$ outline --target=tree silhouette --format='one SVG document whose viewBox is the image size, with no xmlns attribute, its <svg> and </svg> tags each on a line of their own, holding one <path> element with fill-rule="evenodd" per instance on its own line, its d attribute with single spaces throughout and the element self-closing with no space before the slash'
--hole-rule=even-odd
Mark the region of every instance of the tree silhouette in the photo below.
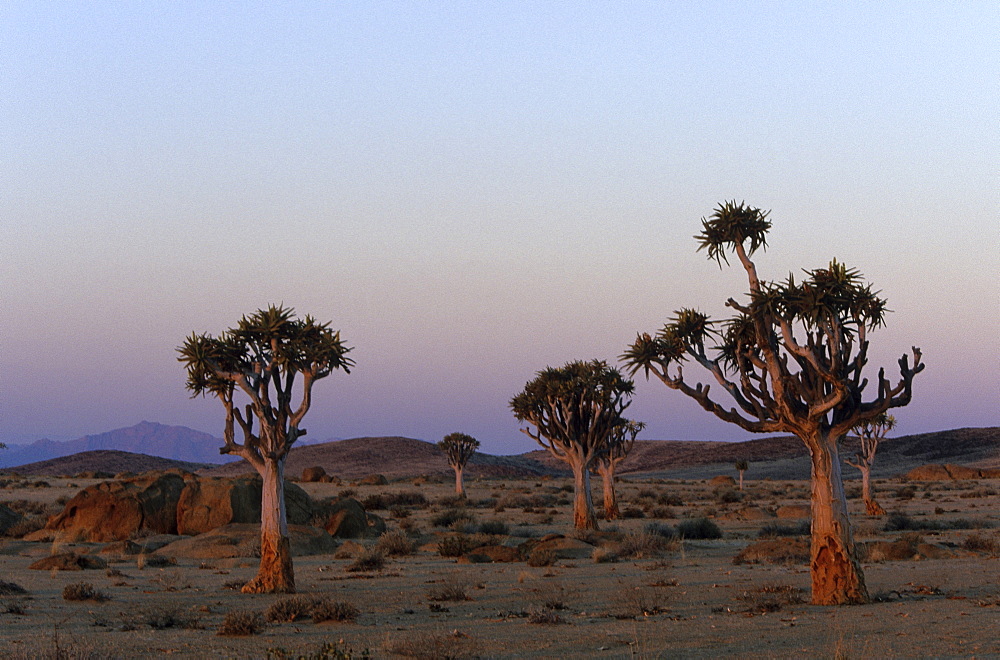
<svg viewBox="0 0 1000 660">
<path fill-rule="evenodd" d="M 633 448 L 636 436 L 645 428 L 645 423 L 623 419 L 623 423 L 618 425 L 606 443 L 604 448 L 595 460 L 594 467 L 595 472 L 602 477 L 604 518 L 609 521 L 617 519 L 620 515 L 614 483 L 616 469 L 618 464 L 624 461 Z"/>
<path fill-rule="evenodd" d="M 896 420 L 894 416 L 883 413 L 873 419 L 864 421 L 853 427 L 852 431 L 858 435 L 860 440 L 860 450 L 856 455 L 856 461 L 844 460 L 847 464 L 860 470 L 862 474 L 862 494 L 867 514 L 874 516 L 884 516 L 886 512 L 874 498 L 870 478 L 870 473 L 879 444 L 886 434 L 896 426 Z"/>
<path fill-rule="evenodd" d="M 621 416 L 629 404 L 634 387 L 633 383 L 603 361 L 594 360 L 589 362 L 575 361 L 558 368 L 548 368 L 537 373 L 536 378 L 526 384 L 523 391 L 511 399 L 510 404 L 516 418 L 536 427 L 520 429 L 558 459 L 567 463 L 574 473 L 574 526 L 579 529 L 596 529 L 597 525 L 590 488 L 590 469 L 610 438 L 624 421 Z"/>
<path fill-rule="evenodd" d="M 863 603 L 869 598 L 854 546 L 842 482 L 838 443 L 853 427 L 890 409 L 910 403 L 913 377 L 923 369 L 920 350 L 913 347 L 913 367 L 905 354 L 898 362 L 900 377 L 894 385 L 879 371 L 874 398 L 866 402 L 861 399 L 870 381 L 862 375 L 868 360 L 869 332 L 883 325 L 887 304 L 857 273 L 834 260 L 828 267 L 807 271 L 802 283 L 791 275 L 783 282 L 761 281 L 750 257 L 765 245 L 771 225 L 766 211 L 729 201 L 718 206 L 710 218 L 702 220 L 702 231 L 696 238 L 709 257 L 722 265 L 733 252 L 747 273 L 750 291 L 744 303 L 731 298 L 725 303 L 737 313 L 721 325 L 696 310 L 683 309 L 654 336 L 640 334 L 622 357 L 633 373 L 641 369 L 698 402 L 707 411 L 746 430 L 760 433 L 791 432 L 803 441 L 811 455 L 812 540 L 811 545 L 812 602 L 816 604 Z M 727 408 L 710 396 L 710 384 L 691 384 L 685 377 L 681 364 L 690 360 L 705 368 L 736 405 Z M 710 338 L 719 342 L 713 347 L 706 346 Z"/>
<path fill-rule="evenodd" d="M 351 350 L 342 343 L 339 333 L 309 316 L 299 320 L 290 308 L 271 306 L 241 319 L 237 325 L 216 337 L 205 334 L 192 334 L 177 350 L 187 372 L 187 387 L 194 395 L 216 396 L 225 408 L 224 444 L 219 453 L 238 455 L 251 464 L 263 479 L 261 517 L 261 560 L 257 576 L 242 588 L 243 593 L 294 592 L 295 588 L 284 496 L 284 468 L 287 455 L 295 442 L 307 432 L 299 425 L 311 406 L 313 384 L 339 368 L 347 372 L 354 363 L 346 354 Z M 236 405 L 237 392 L 249 400 L 243 409 Z M 235 440 L 235 425 L 241 428 L 243 439 L 242 445 Z M 299 403 L 292 405 L 296 387 L 300 394 Z"/>
<path fill-rule="evenodd" d="M 447 455 L 449 465 L 455 470 L 456 484 L 456 494 L 465 498 L 464 481 L 464 467 L 480 445 L 479 441 L 473 437 L 463 433 L 456 432 L 447 435 L 438 443 L 438 447 Z"/>
</svg>

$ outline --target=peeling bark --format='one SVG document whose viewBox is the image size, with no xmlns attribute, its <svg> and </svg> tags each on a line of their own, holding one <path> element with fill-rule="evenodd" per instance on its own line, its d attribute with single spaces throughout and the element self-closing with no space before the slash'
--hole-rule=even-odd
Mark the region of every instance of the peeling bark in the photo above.
<svg viewBox="0 0 1000 660">
<path fill-rule="evenodd" d="M 455 477 L 456 482 L 455 485 L 456 495 L 457 495 L 465 499 L 466 495 L 464 488 L 464 471 L 462 466 L 454 465 Z"/>
<path fill-rule="evenodd" d="M 242 588 L 242 593 L 295 593 L 295 587 L 290 540 L 288 530 L 284 497 L 284 460 L 266 459 L 261 474 L 263 480 L 261 510 L 261 559 L 257 576 Z"/>
<path fill-rule="evenodd" d="M 836 437 L 811 437 L 807 443 L 810 451 L 812 467 L 812 528 L 811 553 L 812 603 L 819 605 L 860 604 L 870 602 L 862 570 L 856 554 L 847 508 L 846 498 L 841 477 L 839 455 Z"/>
<path fill-rule="evenodd" d="M 574 485 L 575 489 L 574 500 L 574 528 L 579 529 L 599 529 L 593 505 L 590 480 L 589 466 L 584 465 L 581 460 L 569 462 L 574 474 Z"/>
<path fill-rule="evenodd" d="M 612 464 L 601 461 L 597 465 L 597 473 L 601 476 L 602 480 L 604 519 L 609 521 L 617 519 L 621 516 L 617 500 L 614 484 L 614 469 Z"/>
</svg>

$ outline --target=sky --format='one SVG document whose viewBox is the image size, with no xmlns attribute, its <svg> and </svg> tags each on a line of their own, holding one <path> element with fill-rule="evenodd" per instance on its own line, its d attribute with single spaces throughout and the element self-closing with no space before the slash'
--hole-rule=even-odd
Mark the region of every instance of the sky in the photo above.
<svg viewBox="0 0 1000 660">
<path fill-rule="evenodd" d="M 911 406 L 895 410 L 900 434 L 1000 424 L 1000 130 L 1000 6 L 995 2 L 281 2 L 4 2 L 0 23 L 0 442 L 74 438 L 151 420 L 221 434 L 223 415 L 218 401 L 189 398 L 175 350 L 192 331 L 218 334 L 255 309 L 280 302 L 340 328 L 358 367 L 318 382 L 305 426 L 311 440 L 394 434 L 434 441 L 455 430 L 475 435 L 491 454 L 532 450 L 507 404 L 540 369 L 583 358 L 615 361 L 639 331 L 655 332 L 681 306 L 725 317 L 724 300 L 747 291 L 745 273 L 710 262 L 692 239 L 718 202 L 736 199 L 772 211 L 768 251 L 756 259 L 762 277 L 776 279 L 838 259 L 860 269 L 890 303 L 888 325 L 873 335 L 870 378 L 918 345 L 928 367 L 916 378 Z M 710 416 L 681 394 L 639 377 L 629 416 L 647 423 L 645 439 L 742 440 L 751 436 Z"/>
</svg>

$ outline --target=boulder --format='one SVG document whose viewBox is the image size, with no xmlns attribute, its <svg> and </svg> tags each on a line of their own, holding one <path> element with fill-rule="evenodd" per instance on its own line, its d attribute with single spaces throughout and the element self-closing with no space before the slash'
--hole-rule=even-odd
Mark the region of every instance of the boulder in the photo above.
<svg viewBox="0 0 1000 660">
<path fill-rule="evenodd" d="M 595 546 L 578 539 L 553 534 L 536 541 L 530 540 L 519 546 L 522 556 L 528 556 L 534 552 L 549 551 L 553 552 L 555 557 L 559 559 L 581 559 L 591 557 Z"/>
<path fill-rule="evenodd" d="M 388 480 L 384 475 L 378 474 L 371 474 L 358 481 L 357 484 L 363 486 L 369 486 L 388 485 Z"/>
<path fill-rule="evenodd" d="M 500 562 L 504 563 L 517 562 L 521 560 L 520 554 L 517 548 L 500 545 L 487 545 L 473 549 L 472 554 L 488 557 L 490 562 Z"/>
<path fill-rule="evenodd" d="M 0 535 L 5 535 L 7 531 L 23 520 L 22 515 L 6 506 L 0 504 Z"/>
<path fill-rule="evenodd" d="M 176 507 L 176 532 L 185 535 L 199 535 L 226 524 L 237 523 L 261 523 L 261 503 L 262 481 L 259 477 L 243 477 L 234 479 L 216 478 L 192 479 L 183 490 Z M 311 520 L 313 512 L 312 502 L 307 493 L 296 485 L 286 481 L 284 488 L 287 520 L 289 524 L 306 524 Z"/>
<path fill-rule="evenodd" d="M 306 467 L 302 473 L 301 482 L 314 483 L 323 482 L 323 479 L 328 476 L 324 468 L 320 466 Z"/>
<path fill-rule="evenodd" d="M 68 553 L 61 553 L 48 556 L 33 563 L 27 567 L 33 570 L 68 570 L 75 571 L 93 569 L 102 569 L 107 567 L 106 561 L 98 557 L 86 555 L 81 555 L 70 552 Z"/>
<path fill-rule="evenodd" d="M 734 486 L 737 484 L 736 479 L 731 476 L 725 475 L 719 475 L 712 478 L 709 483 L 714 486 Z"/>
<path fill-rule="evenodd" d="M 329 514 L 323 527 L 331 536 L 339 538 L 359 538 L 364 537 L 368 529 L 368 519 L 364 509 L 356 499 L 350 498 L 342 498 L 330 505 Z"/>
<path fill-rule="evenodd" d="M 107 481 L 85 488 L 69 501 L 62 512 L 49 520 L 45 530 L 53 533 L 55 539 L 65 542 L 83 541 L 96 542 L 107 542 L 127 539 L 141 530 L 157 533 L 177 533 L 176 513 L 177 503 L 185 486 L 184 478 L 174 473 L 150 473 L 143 476 L 123 481 Z"/>
</svg>

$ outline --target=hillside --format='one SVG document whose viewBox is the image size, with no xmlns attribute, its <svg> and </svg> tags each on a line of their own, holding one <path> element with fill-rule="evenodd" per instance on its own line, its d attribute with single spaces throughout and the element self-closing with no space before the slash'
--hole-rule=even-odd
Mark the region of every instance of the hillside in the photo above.
<svg viewBox="0 0 1000 660">
<path fill-rule="evenodd" d="M 180 461 L 142 454 L 111 450 L 94 450 L 4 469 L 8 473 L 38 476 L 72 476 L 84 472 L 101 472 L 115 474 L 122 472 L 139 473 L 152 470 L 164 470 L 177 468 L 192 472 L 209 467 L 209 464 Z"/>
<path fill-rule="evenodd" d="M 330 474 L 350 479 L 377 473 L 391 479 L 433 474 L 453 474 L 442 453 L 435 444 L 415 439 L 399 437 L 377 438 L 364 437 L 297 447 L 290 452 L 286 466 L 286 476 L 298 476 L 306 467 L 321 466 Z M 555 472 L 530 457 L 520 456 L 499 456 L 477 453 L 472 458 L 466 469 L 467 478 L 479 476 L 490 478 L 537 476 Z M 245 461 L 204 469 L 203 474 L 214 476 L 231 476 L 254 471 Z"/>
</svg>

